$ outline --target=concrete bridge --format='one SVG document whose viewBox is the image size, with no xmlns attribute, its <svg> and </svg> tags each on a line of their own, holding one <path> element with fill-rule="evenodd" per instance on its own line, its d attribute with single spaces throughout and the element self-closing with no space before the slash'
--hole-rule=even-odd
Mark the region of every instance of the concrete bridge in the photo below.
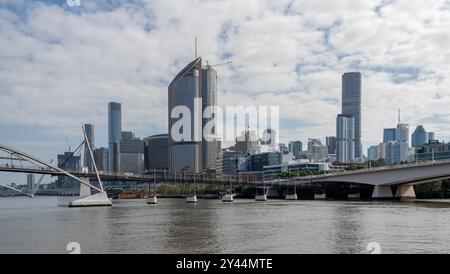
<svg viewBox="0 0 450 274">
<path fill-rule="evenodd" d="M 427 162 L 377 168 L 366 169 L 354 171 L 348 171 L 312 176 L 272 180 L 264 182 L 268 186 L 295 184 L 304 184 L 345 183 L 349 183 L 374 186 L 372 197 L 376 199 L 389 198 L 393 198 L 392 186 L 396 187 L 395 197 L 406 199 L 415 198 L 414 185 L 439 180 L 450 178 L 450 161 L 444 161 L 440 162 Z M 96 187 L 89 184 L 89 180 L 124 181 L 143 181 L 147 182 L 156 181 L 168 181 L 186 183 L 192 182 L 213 183 L 222 183 L 229 182 L 241 184 L 259 185 L 263 182 L 250 180 L 246 181 L 233 178 L 215 178 L 203 177 L 195 174 L 185 175 L 182 174 L 160 173 L 154 175 L 130 174 L 123 173 L 103 174 L 69 173 L 57 167 L 52 166 L 33 156 L 9 147 L 0 144 L 0 149 L 18 157 L 23 160 L 30 160 L 44 166 L 39 168 L 30 168 L 7 166 L 0 166 L 0 172 L 13 172 L 43 174 L 47 174 L 53 176 L 68 176 L 73 178 L 81 183 L 98 190 Z"/>
<path fill-rule="evenodd" d="M 339 182 L 346 183 L 351 183 L 374 186 L 372 197 L 376 199 L 393 198 L 392 186 L 397 186 L 395 197 L 405 199 L 415 198 L 414 185 L 450 178 L 450 160 L 445 162 L 423 163 L 416 163 L 397 166 L 376 168 L 327 174 L 308 177 L 306 180 L 304 177 L 293 179 L 298 182 L 319 183 L 335 183 Z"/>
</svg>

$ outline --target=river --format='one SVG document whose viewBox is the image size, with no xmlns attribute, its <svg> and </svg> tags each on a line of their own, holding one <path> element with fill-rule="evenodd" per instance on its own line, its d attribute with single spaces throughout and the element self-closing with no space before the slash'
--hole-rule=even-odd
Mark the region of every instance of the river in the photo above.
<svg viewBox="0 0 450 274">
<path fill-rule="evenodd" d="M 362 253 L 369 242 L 378 242 L 383 253 L 450 253 L 450 204 L 407 202 L 294 201 L 272 200 L 265 202 L 256 202 L 252 200 L 237 200 L 231 204 L 225 204 L 217 200 L 201 200 L 196 204 L 186 204 L 183 199 L 159 199 L 158 205 L 147 205 L 144 200 L 113 201 L 113 207 L 103 208 L 70 208 L 58 206 L 57 197 L 40 197 L 33 199 L 18 197 L 14 198 L 0 198 L 0 253 L 68 253 L 65 248 L 69 242 L 78 242 L 82 253 L 294 253 Z"/>
</svg>

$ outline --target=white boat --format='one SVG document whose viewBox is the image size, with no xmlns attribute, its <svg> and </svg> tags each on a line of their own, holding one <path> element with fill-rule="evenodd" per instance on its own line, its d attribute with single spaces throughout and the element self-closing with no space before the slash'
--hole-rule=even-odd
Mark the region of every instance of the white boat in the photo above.
<svg viewBox="0 0 450 274">
<path fill-rule="evenodd" d="M 197 196 L 195 195 L 191 196 L 187 196 L 186 198 L 186 202 L 189 203 L 197 203 Z"/>
<path fill-rule="evenodd" d="M 348 194 L 348 199 L 351 200 L 356 200 L 360 199 L 360 193 L 355 193 L 353 194 Z"/>
<path fill-rule="evenodd" d="M 158 197 L 154 196 L 147 199 L 147 204 L 158 204 L 157 198 Z"/>
<path fill-rule="evenodd" d="M 326 199 L 326 193 L 322 193 L 324 194 L 316 194 L 314 195 L 314 199 L 318 200 L 325 199 Z"/>
<path fill-rule="evenodd" d="M 222 202 L 232 202 L 234 201 L 233 196 L 232 194 L 226 194 L 228 195 L 224 195 L 222 198 Z"/>
<path fill-rule="evenodd" d="M 286 194 L 285 199 L 288 200 L 298 200 L 297 194 L 295 193 L 293 194 Z"/>
<path fill-rule="evenodd" d="M 263 195 L 256 195 L 255 197 L 255 201 L 267 201 L 267 195 L 265 194 L 261 194 Z"/>
</svg>

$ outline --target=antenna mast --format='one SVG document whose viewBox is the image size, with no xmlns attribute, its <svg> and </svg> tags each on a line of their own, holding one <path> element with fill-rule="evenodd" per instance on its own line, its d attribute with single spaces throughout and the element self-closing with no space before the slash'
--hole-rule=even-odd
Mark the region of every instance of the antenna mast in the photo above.
<svg viewBox="0 0 450 274">
<path fill-rule="evenodd" d="M 195 37 L 195 59 L 197 59 L 197 37 Z"/>
</svg>

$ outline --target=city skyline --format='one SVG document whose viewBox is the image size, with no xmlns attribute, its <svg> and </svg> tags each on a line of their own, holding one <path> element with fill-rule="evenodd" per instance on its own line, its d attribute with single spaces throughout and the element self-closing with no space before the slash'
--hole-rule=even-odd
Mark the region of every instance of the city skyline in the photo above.
<svg viewBox="0 0 450 274">
<path fill-rule="evenodd" d="M 382 140 L 382 130 L 395 125 L 397 108 L 402 108 L 405 120 L 413 130 L 418 124 L 436 133 L 438 139 L 448 141 L 450 134 L 448 123 L 450 115 L 447 105 L 449 99 L 444 92 L 449 84 L 444 72 L 449 67 L 443 62 L 414 62 L 403 59 L 408 55 L 398 53 L 380 57 L 378 53 L 401 42 L 393 37 L 377 44 L 379 49 L 362 42 L 353 42 L 354 49 L 342 42 L 349 32 L 359 30 L 349 26 L 351 22 L 375 21 L 375 32 L 382 30 L 385 24 L 393 24 L 392 37 L 399 31 L 392 13 L 398 14 L 403 2 L 393 5 L 356 5 L 354 9 L 364 11 L 367 18 L 342 14 L 325 13 L 329 18 L 314 19 L 299 14 L 312 6 L 282 2 L 269 4 L 261 1 L 250 1 L 246 4 L 257 9 L 251 12 L 240 11 L 226 22 L 226 16 L 212 20 L 211 24 L 199 24 L 178 9 L 190 10 L 183 2 L 177 9 L 172 2 L 143 4 L 143 10 L 134 10 L 128 15 L 123 2 L 112 8 L 111 18 L 124 18 L 121 22 L 134 30 L 131 34 L 122 32 L 119 27 L 105 18 L 106 3 L 89 3 L 76 11 L 55 1 L 40 1 L 33 3 L 7 1 L 0 6 L 5 15 L 0 17 L 1 23 L 10 27 L 0 33 L 0 39 L 5 40 L 1 52 L 6 70 L 0 70 L 0 82 L 2 86 L 0 105 L 5 112 L 0 119 L 1 142 L 32 152 L 45 158 L 54 158 L 57 153 L 67 150 L 66 135 L 72 147 L 81 140 L 80 125 L 87 123 L 95 125 L 96 141 L 100 146 L 107 146 L 107 112 L 105 106 L 110 100 L 123 104 L 123 127 L 143 137 L 167 132 L 167 118 L 159 113 L 167 113 L 167 84 L 185 64 L 194 57 L 193 36 L 199 35 L 199 55 L 210 62 L 233 60 L 233 65 L 220 67 L 218 71 L 218 89 L 219 105 L 235 105 L 237 94 L 241 104 L 265 104 L 277 102 L 282 106 L 280 136 L 281 143 L 300 139 L 304 144 L 308 138 L 324 138 L 335 134 L 335 116 L 340 113 L 341 75 L 348 71 L 361 71 L 363 78 L 362 131 L 363 153 Z M 93 28 L 97 37 L 104 30 L 118 37 L 122 34 L 133 43 L 106 44 L 89 33 Z M 428 25 L 445 24 L 447 11 L 437 4 L 435 8 L 421 11 L 440 15 Z M 258 42 L 265 35 L 269 35 L 263 24 L 253 25 L 265 22 L 284 30 L 275 36 L 268 36 L 266 44 Z M 61 33 L 43 22 L 47 19 L 69 25 L 67 33 Z M 168 18 L 146 18 L 145 10 L 167 10 Z M 159 40 L 169 33 L 178 38 L 167 43 L 187 44 L 185 47 L 167 47 Z M 204 4 L 204 8 L 232 10 L 234 2 L 228 4 L 212 3 Z M 33 35 L 25 40 L 24 34 L 13 23 L 23 28 L 33 28 Z M 320 59 L 308 46 L 309 42 L 321 51 Z M 103 53 L 103 59 L 87 53 L 91 51 Z M 427 52 L 416 47 L 418 58 Z M 441 48 L 442 56 L 450 56 L 447 49 Z M 336 17 L 341 19 L 342 23 L 335 26 L 333 22 Z M 414 47 L 414 40 L 406 40 L 406 45 Z M 421 23 L 431 14 L 426 14 L 419 18 Z M 196 32 L 188 31 L 180 24 L 185 24 Z M 288 44 L 290 48 L 276 46 L 282 42 Z M 38 69 L 33 73 L 28 69 L 30 65 Z M 55 62 L 55 57 L 68 62 Z M 10 44 L 16 41 L 14 50 Z M 254 54 L 248 48 L 256 48 Z M 133 20 L 133 16 L 143 20 Z"/>
</svg>

